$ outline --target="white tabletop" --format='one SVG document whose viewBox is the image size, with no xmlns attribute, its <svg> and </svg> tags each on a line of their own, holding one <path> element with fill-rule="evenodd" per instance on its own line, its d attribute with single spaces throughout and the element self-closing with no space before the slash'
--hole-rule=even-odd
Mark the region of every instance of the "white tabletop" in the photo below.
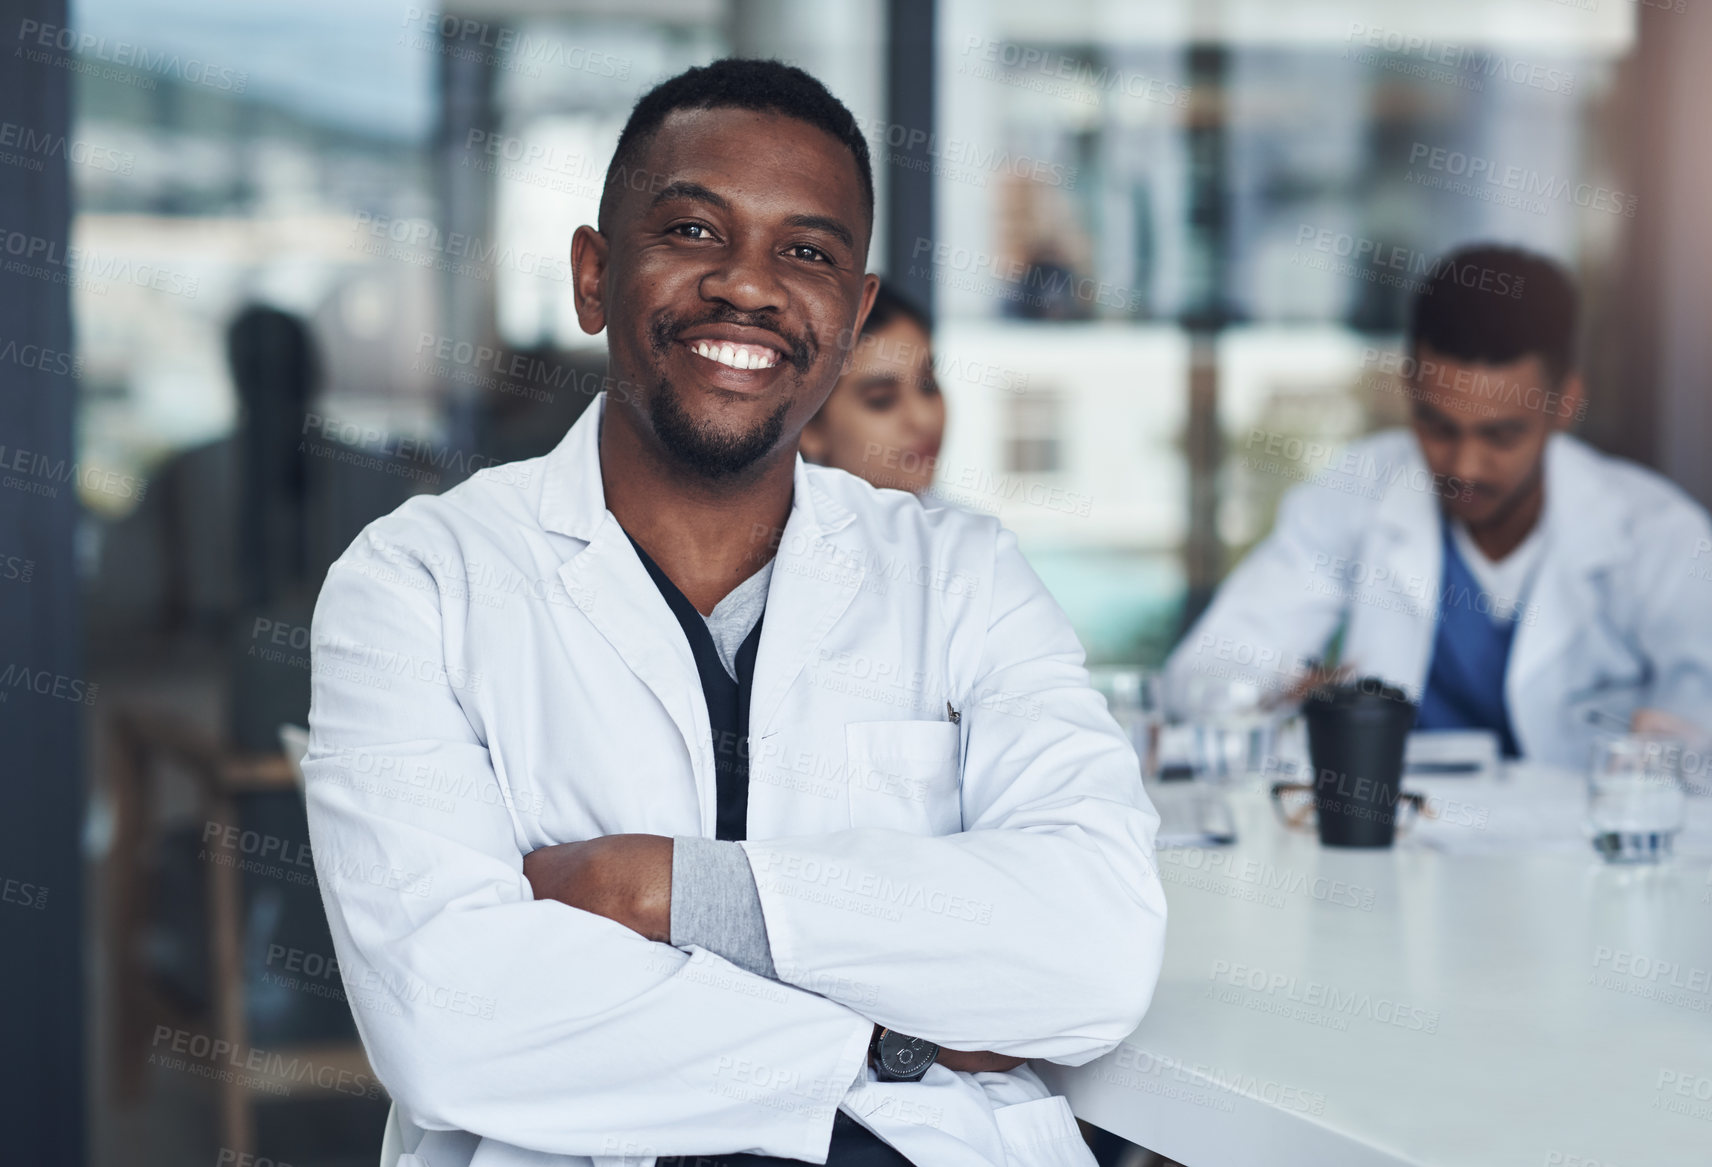
<svg viewBox="0 0 1712 1167">
<path fill-rule="evenodd" d="M 1150 1010 L 1140 1027 L 1114 1052 L 1081 1068 L 1034 1064 L 1082 1118 L 1193 1167 L 1387 1165 L 1659 1167 L 1712 1164 L 1712 799 L 1696 798 L 1674 858 L 1654 868 L 1615 867 L 1600 861 L 1581 834 L 1584 786 L 1572 776 L 1519 767 L 1499 780 L 1444 778 L 1405 784 L 1431 793 L 1446 819 L 1414 831 L 1390 851 L 1329 850 L 1278 825 L 1262 791 L 1253 787 L 1230 796 L 1240 839 L 1232 847 L 1162 851 L 1159 858 L 1170 910 L 1165 966 Z"/>
</svg>

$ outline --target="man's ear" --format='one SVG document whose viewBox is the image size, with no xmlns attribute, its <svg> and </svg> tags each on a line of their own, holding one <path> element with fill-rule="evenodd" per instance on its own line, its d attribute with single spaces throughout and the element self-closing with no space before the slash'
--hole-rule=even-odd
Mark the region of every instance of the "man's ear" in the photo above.
<svg viewBox="0 0 1712 1167">
<path fill-rule="evenodd" d="M 875 274 L 866 272 L 858 310 L 852 330 L 848 333 L 849 343 L 843 350 L 840 368 L 840 376 L 847 374 L 850 370 L 853 356 L 880 286 L 880 278 Z"/>
<path fill-rule="evenodd" d="M 1583 416 L 1585 408 L 1584 383 L 1580 371 L 1572 371 L 1565 376 L 1560 392 L 1561 399 L 1556 414 L 1552 419 L 1553 428 L 1559 430 L 1568 430 L 1574 421 L 1578 420 Z"/>
<path fill-rule="evenodd" d="M 579 325 L 586 334 L 594 335 L 602 331 L 606 323 L 605 284 L 608 254 L 608 242 L 600 232 L 585 224 L 576 229 L 571 246 L 574 303 Z"/>
</svg>

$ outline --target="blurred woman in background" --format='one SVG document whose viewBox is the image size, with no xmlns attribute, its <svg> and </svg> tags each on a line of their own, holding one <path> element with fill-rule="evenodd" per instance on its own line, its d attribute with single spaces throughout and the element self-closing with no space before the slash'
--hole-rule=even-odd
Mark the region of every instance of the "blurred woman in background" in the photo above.
<svg viewBox="0 0 1712 1167">
<path fill-rule="evenodd" d="M 945 425 L 946 407 L 933 372 L 929 324 L 923 312 L 882 283 L 860 337 L 852 349 L 849 366 L 817 415 L 804 428 L 799 446 L 805 459 L 853 473 L 876 486 L 920 493 L 931 487 Z"/>
</svg>

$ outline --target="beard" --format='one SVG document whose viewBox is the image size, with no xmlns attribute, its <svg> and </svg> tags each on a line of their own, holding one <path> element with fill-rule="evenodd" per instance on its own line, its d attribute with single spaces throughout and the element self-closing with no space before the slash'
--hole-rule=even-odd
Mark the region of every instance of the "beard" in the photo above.
<svg viewBox="0 0 1712 1167">
<path fill-rule="evenodd" d="M 668 381 L 661 379 L 656 385 L 649 404 L 649 417 L 654 432 L 669 456 L 682 468 L 700 478 L 717 481 L 736 477 L 753 466 L 776 446 L 782 436 L 790 402 L 783 402 L 767 417 L 746 432 L 732 433 L 719 430 L 697 421 L 684 410 L 675 391 Z"/>
<path fill-rule="evenodd" d="M 683 470 L 712 482 L 740 476 L 776 447 L 783 433 L 790 402 L 785 400 L 767 417 L 746 432 L 730 433 L 698 421 L 685 411 L 674 387 L 663 374 L 656 382 L 647 407 L 651 425 L 664 450 Z M 694 325 L 731 322 L 768 328 L 784 338 L 790 350 L 781 359 L 796 371 L 799 382 L 812 365 L 819 347 L 812 333 L 799 337 L 785 332 L 770 314 L 744 314 L 725 308 L 694 322 L 683 322 L 669 315 L 658 319 L 650 330 L 649 347 L 657 362 L 663 362 L 678 336 Z"/>
</svg>

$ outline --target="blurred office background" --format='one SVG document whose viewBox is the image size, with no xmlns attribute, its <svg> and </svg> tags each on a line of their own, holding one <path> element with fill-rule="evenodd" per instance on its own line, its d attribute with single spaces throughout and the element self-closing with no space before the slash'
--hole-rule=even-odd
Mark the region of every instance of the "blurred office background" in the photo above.
<svg viewBox="0 0 1712 1167">
<path fill-rule="evenodd" d="M 7 1023 L 39 1057 L 6 1067 L 46 1139 L 33 1163 L 206 1164 L 249 1150 L 292 1164 L 372 1163 L 386 1103 L 334 1085 L 365 1074 L 312 885 L 300 880 L 301 811 L 273 729 L 307 710 L 308 614 L 325 568 L 366 522 L 419 491 L 444 491 L 481 466 L 548 451 L 599 386 L 604 343 L 576 329 L 568 286 L 570 235 L 593 216 L 612 143 L 633 101 L 660 78 L 727 53 L 783 57 L 819 75 L 862 121 L 874 151 L 880 208 L 870 265 L 931 309 L 949 423 L 937 490 L 1010 524 L 1100 663 L 1157 664 L 1230 565 L 1268 529 L 1279 495 L 1324 463 L 1260 456 L 1256 432 L 1329 446 L 1404 417 L 1391 369 L 1411 288 L 1438 254 L 1476 239 L 1523 244 L 1562 259 L 1582 282 L 1591 409 L 1579 431 L 1600 447 L 1655 465 L 1712 503 L 1708 403 L 1705 110 L 1712 108 L 1712 11 L 1694 0 L 627 0 L 477 0 L 441 7 L 376 0 L 88 0 L 10 4 L 0 147 L 0 350 L 4 624 L 9 877 L 46 891 L 34 906 L 1 905 L 7 950 L 40 954 L 13 972 Z M 211 1055 L 216 1039 L 278 1055 L 260 1075 Z"/>
</svg>

